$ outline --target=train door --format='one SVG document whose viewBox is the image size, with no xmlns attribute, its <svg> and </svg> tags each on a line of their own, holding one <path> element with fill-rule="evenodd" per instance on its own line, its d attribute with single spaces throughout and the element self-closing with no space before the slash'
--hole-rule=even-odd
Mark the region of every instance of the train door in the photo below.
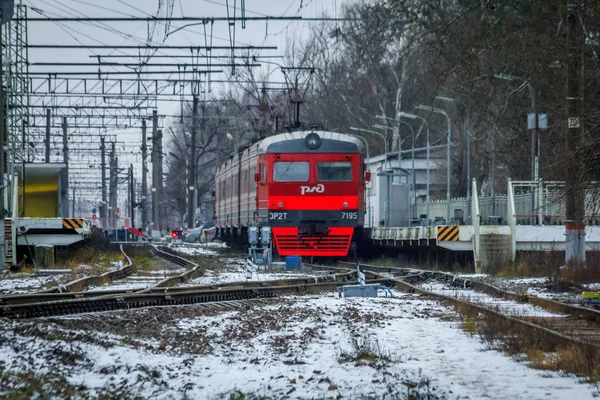
<svg viewBox="0 0 600 400">
<path fill-rule="evenodd" d="M 262 226 L 268 224 L 268 200 L 267 171 L 267 165 L 264 157 L 260 157 L 258 161 L 257 168 L 257 172 L 255 175 L 255 179 L 257 182 L 257 207 L 258 225 Z"/>
</svg>

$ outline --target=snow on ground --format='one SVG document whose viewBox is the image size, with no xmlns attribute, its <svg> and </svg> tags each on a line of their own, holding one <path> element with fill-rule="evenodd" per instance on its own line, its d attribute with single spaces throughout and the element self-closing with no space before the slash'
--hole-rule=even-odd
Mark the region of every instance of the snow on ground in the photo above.
<svg viewBox="0 0 600 400">
<path fill-rule="evenodd" d="M 481 281 L 504 290 L 516 293 L 525 293 L 529 295 L 558 300 L 562 300 L 569 299 L 573 300 L 580 299 L 580 291 L 575 287 L 569 287 L 562 284 L 557 284 L 546 277 L 524 278 L 498 277 L 492 275 L 482 274 L 466 274 L 458 276 L 468 279 Z"/>
<path fill-rule="evenodd" d="M 58 276 L 44 276 L 38 277 L 30 276 L 32 277 L 9 279 L 0 279 L 0 294 L 10 294 L 27 293 L 36 290 L 42 290 L 44 285 L 54 283 L 58 284 Z"/>
<path fill-rule="evenodd" d="M 201 247 L 190 247 L 183 245 L 179 245 L 181 246 L 173 246 L 172 249 L 178 253 L 180 253 L 186 255 L 197 255 L 212 256 L 216 256 L 218 253 L 215 251 L 211 250 Z"/>
<path fill-rule="evenodd" d="M 489 276 L 490 275 L 482 273 L 479 273 L 475 274 L 457 274 L 458 277 L 469 279 L 485 278 Z"/>
<path fill-rule="evenodd" d="M 487 306 L 493 305 L 494 307 L 498 307 L 499 311 L 506 315 L 519 316 L 544 317 L 550 317 L 560 315 L 558 314 L 549 312 L 540 307 L 528 303 L 524 303 L 491 296 L 487 294 L 470 289 L 459 289 L 454 287 L 450 287 L 446 284 L 442 283 L 427 283 L 420 286 L 425 290 L 455 298 L 460 299 Z"/>
<path fill-rule="evenodd" d="M 5 387 L 19 386 L 18 372 L 26 373 L 29 379 L 60 376 L 78 396 L 165 399 L 178 398 L 225 399 L 235 390 L 265 396 L 299 398 L 408 398 L 410 394 L 420 394 L 409 398 L 448 399 L 593 399 L 597 388 L 581 383 L 574 377 L 546 371 L 542 373 L 492 350 L 485 350 L 477 337 L 468 335 L 459 329 L 455 314 L 438 303 L 409 294 L 395 293 L 397 298 L 378 298 L 336 299 L 332 295 L 295 298 L 289 297 L 260 306 L 249 306 L 242 311 L 220 312 L 193 306 L 161 308 L 114 313 L 93 314 L 52 319 L 43 333 L 38 322 L 5 322 L 0 337 L 0 374 L 6 372 Z M 153 334 L 148 333 L 154 320 L 157 326 Z"/>
<path fill-rule="evenodd" d="M 235 282 L 258 281 L 264 281 L 284 279 L 291 279 L 298 278 L 313 277 L 313 275 L 298 273 L 277 273 L 263 272 L 253 273 L 251 278 L 248 279 L 249 275 L 245 272 L 241 271 L 237 272 L 219 272 L 207 270 L 204 276 L 198 277 L 182 285 L 183 286 L 209 285 Z"/>
<path fill-rule="evenodd" d="M 144 271 L 144 273 L 152 275 L 161 275 L 168 276 L 181 274 L 187 271 L 185 268 L 180 268 L 178 269 L 157 270 L 154 270 Z"/>
<path fill-rule="evenodd" d="M 589 283 L 591 284 L 587 284 L 583 285 L 586 289 L 594 291 L 600 291 L 600 283 Z"/>
<path fill-rule="evenodd" d="M 223 242 L 213 241 L 214 242 L 203 243 L 205 242 L 195 244 L 195 246 L 211 248 L 228 248 L 227 244 Z"/>
<path fill-rule="evenodd" d="M 123 290 L 141 290 L 155 285 L 158 281 L 154 280 L 150 281 L 146 280 L 137 280 L 133 281 L 116 281 L 111 284 L 104 285 L 100 286 L 90 286 L 85 289 L 85 291 L 100 291 Z"/>
</svg>

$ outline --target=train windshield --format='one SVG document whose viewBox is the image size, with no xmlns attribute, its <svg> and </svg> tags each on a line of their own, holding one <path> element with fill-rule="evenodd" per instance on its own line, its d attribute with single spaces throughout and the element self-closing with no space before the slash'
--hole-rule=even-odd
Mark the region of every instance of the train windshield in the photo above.
<svg viewBox="0 0 600 400">
<path fill-rule="evenodd" d="M 273 180 L 276 182 L 307 182 L 309 179 L 309 162 L 275 162 L 274 165 Z"/>
<path fill-rule="evenodd" d="M 317 167 L 318 181 L 327 181 L 348 182 L 352 181 L 352 166 L 350 162 L 318 162 Z"/>
</svg>

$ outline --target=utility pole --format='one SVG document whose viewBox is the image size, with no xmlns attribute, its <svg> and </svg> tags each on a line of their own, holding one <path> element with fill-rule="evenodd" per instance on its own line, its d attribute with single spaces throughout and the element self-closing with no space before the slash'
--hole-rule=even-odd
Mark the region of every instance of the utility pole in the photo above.
<svg viewBox="0 0 600 400">
<path fill-rule="evenodd" d="M 585 194 L 583 182 L 583 171 L 582 160 L 579 159 L 578 148 L 585 134 L 584 122 L 582 117 L 583 111 L 583 92 L 582 88 L 583 64 L 581 47 L 582 43 L 582 37 L 580 29 L 579 10 L 576 4 L 571 3 L 567 5 L 567 32 L 569 59 L 567 66 L 567 110 L 568 116 L 566 138 L 566 146 L 569 152 L 569 159 L 567 165 L 567 175 L 565 191 L 566 209 L 566 243 L 565 259 L 566 263 L 585 263 L 585 228 L 584 224 L 585 206 Z"/>
<path fill-rule="evenodd" d="M 148 201 L 147 196 L 148 192 L 147 181 L 147 131 L 146 120 L 142 120 L 142 143 L 141 147 L 142 157 L 142 184 L 140 200 L 141 204 L 141 224 L 142 230 L 146 230 L 148 221 L 147 219 Z M 150 235 L 151 231 L 146 234 Z"/>
<path fill-rule="evenodd" d="M 66 166 L 66 170 L 61 174 L 62 184 L 62 189 L 66 194 L 65 199 L 66 203 L 63 207 L 62 213 L 63 217 L 69 217 L 68 192 L 69 192 L 68 177 L 69 172 L 68 171 L 69 152 L 68 149 L 68 132 L 67 117 L 63 117 L 62 120 L 63 142 L 63 162 Z M 75 208 L 75 204 L 73 199 L 73 213 L 72 217 L 74 217 Z M 73 198 L 75 195 L 75 189 L 73 189 Z"/>
<path fill-rule="evenodd" d="M 158 130 L 157 133 L 158 134 L 157 141 L 158 147 L 157 151 L 158 167 L 157 183 L 158 203 L 158 229 L 161 234 L 161 236 L 165 227 L 165 220 L 166 210 L 164 202 L 163 177 L 163 153 L 162 134 L 162 130 Z"/>
<path fill-rule="evenodd" d="M 73 194 L 72 197 L 72 212 L 71 217 L 75 218 L 73 217 L 77 216 L 75 214 L 76 205 L 74 204 L 76 203 L 75 198 L 75 192 L 76 188 L 74 186 L 72 189 Z"/>
<path fill-rule="evenodd" d="M 129 169 L 129 173 L 130 205 L 130 211 L 131 225 L 130 223 L 131 228 L 135 228 L 135 196 L 134 185 L 133 170 L 133 166 L 131 163 Z"/>
<path fill-rule="evenodd" d="M 117 164 L 116 157 L 115 142 L 111 142 L 110 167 L 110 172 L 109 201 L 109 206 L 110 214 L 109 212 L 110 228 L 116 228 L 115 217 L 115 213 L 117 206 Z"/>
<path fill-rule="evenodd" d="M 48 163 L 50 162 L 50 142 L 51 134 L 50 136 L 51 126 L 51 110 L 47 108 L 46 113 L 46 126 L 45 147 L 45 162 Z"/>
<path fill-rule="evenodd" d="M 151 234 L 153 238 L 155 234 L 160 237 L 160 233 L 154 233 L 158 230 L 159 220 L 159 216 L 158 183 L 158 177 L 159 173 L 158 164 L 158 134 L 157 129 L 158 121 L 157 110 L 153 110 L 152 123 L 152 150 L 151 154 L 152 170 L 152 209 Z"/>
<path fill-rule="evenodd" d="M 69 156 L 68 143 L 68 132 L 67 117 L 63 117 L 62 119 L 63 141 L 63 162 L 68 165 Z"/>
<path fill-rule="evenodd" d="M 188 219 L 187 224 L 189 229 L 195 228 L 195 214 L 197 206 L 196 169 L 196 161 L 197 154 L 196 147 L 198 123 L 198 95 L 193 95 L 193 114 L 191 138 L 191 144 L 189 162 L 189 176 L 188 189 L 189 197 L 187 215 Z"/>
<path fill-rule="evenodd" d="M 0 1 L 0 218 L 2 221 L 2 227 L 0 230 L 0 268 L 4 268 L 6 263 L 5 227 L 5 206 L 4 202 L 5 182 L 5 150 L 4 150 L 6 141 L 5 108 L 5 101 L 3 79 L 3 56 L 2 27 L 3 23 L 4 1 Z"/>
<path fill-rule="evenodd" d="M 106 159 L 105 155 L 106 149 L 105 142 L 105 138 L 101 136 L 101 171 L 102 185 L 101 183 L 102 191 L 102 200 L 100 210 L 100 217 L 102 221 L 102 228 L 105 229 L 107 228 L 107 198 L 106 175 Z"/>
</svg>

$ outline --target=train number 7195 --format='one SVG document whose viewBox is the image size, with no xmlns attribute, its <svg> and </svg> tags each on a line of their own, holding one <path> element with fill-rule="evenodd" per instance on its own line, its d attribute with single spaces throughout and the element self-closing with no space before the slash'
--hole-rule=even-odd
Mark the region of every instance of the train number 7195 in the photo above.
<svg viewBox="0 0 600 400">
<path fill-rule="evenodd" d="M 342 220 L 357 220 L 358 218 L 358 212 L 342 212 Z"/>
</svg>

